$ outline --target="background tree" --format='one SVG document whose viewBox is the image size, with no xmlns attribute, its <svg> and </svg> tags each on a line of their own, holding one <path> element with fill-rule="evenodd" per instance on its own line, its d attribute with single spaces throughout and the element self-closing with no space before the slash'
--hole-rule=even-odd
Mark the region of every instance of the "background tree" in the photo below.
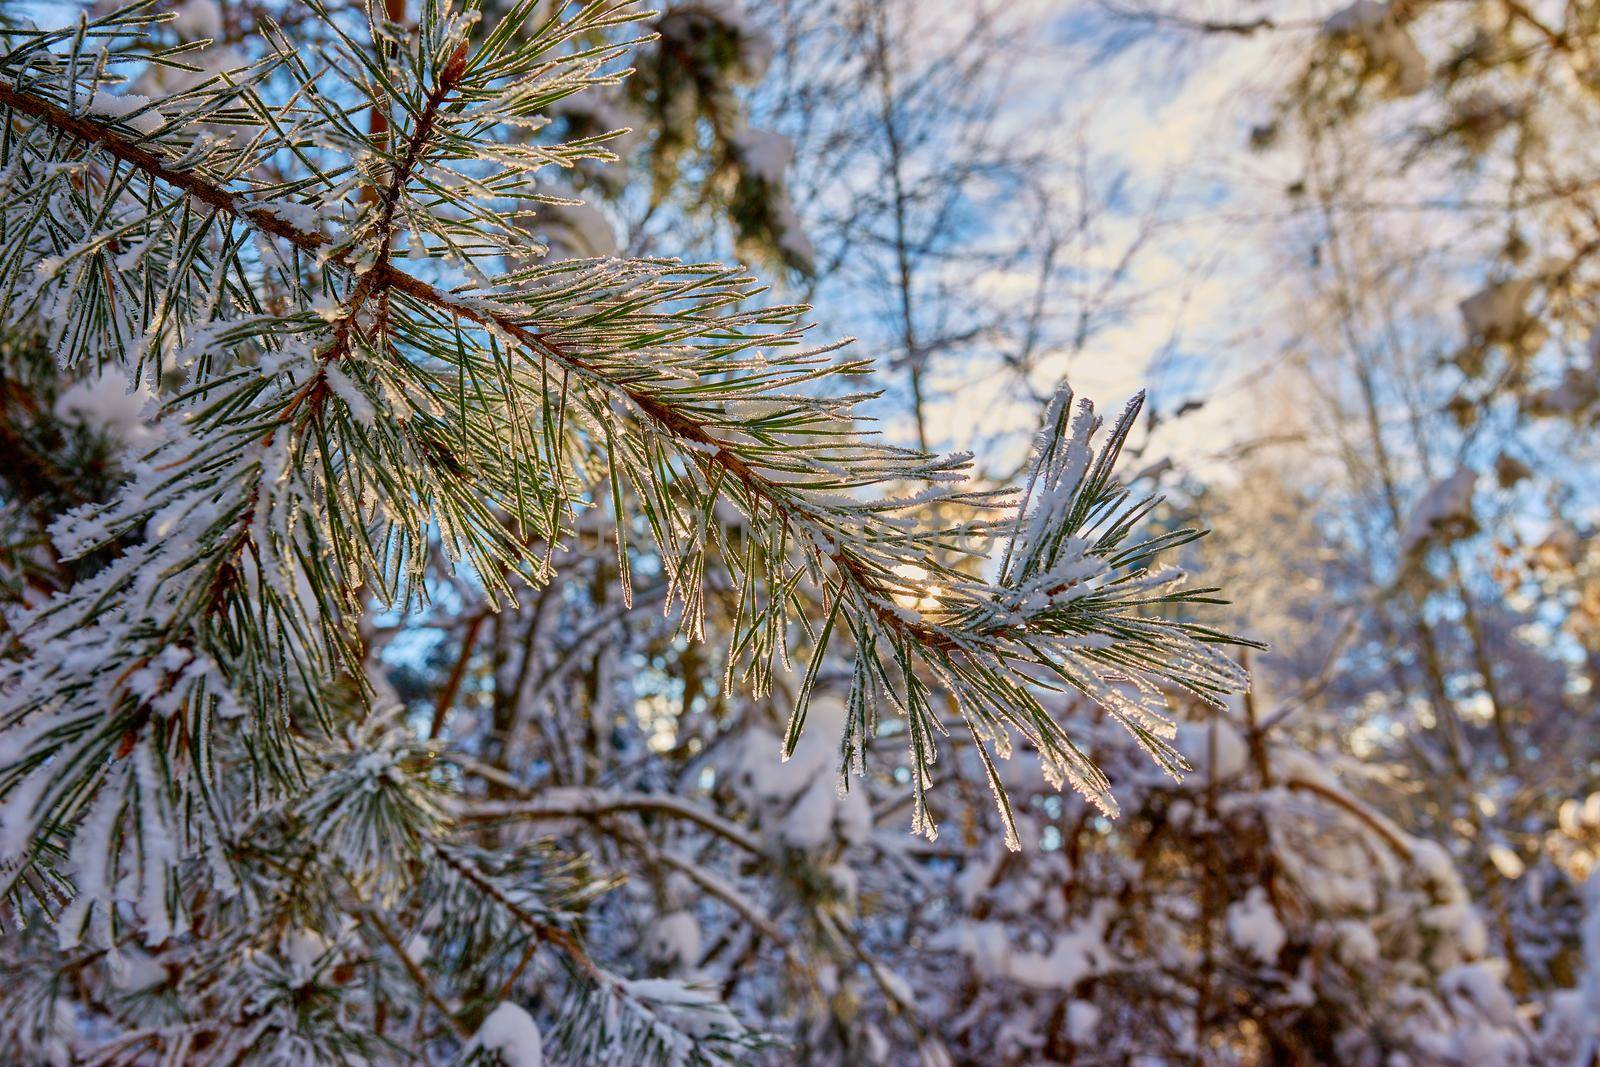
<svg viewBox="0 0 1600 1067">
<path fill-rule="evenodd" d="M 1582 937 L 1585 884 L 1583 801 L 1594 791 L 1593 682 L 1587 551 L 1594 523 L 1593 295 L 1590 290 L 1593 162 L 1584 132 L 1594 101 L 1585 57 L 1595 45 L 1594 13 L 1586 6 L 1485 3 L 1327 5 L 1288 15 L 1223 4 L 1201 19 L 1173 7 L 1114 5 L 1120 23 L 1204 49 L 1240 47 L 1276 61 L 1270 98 L 1256 97 L 1235 119 L 1249 131 L 1229 160 L 1240 189 L 1276 185 L 1280 211 L 1259 215 L 1265 315 L 1281 323 L 1279 355 L 1239 477 L 1213 481 L 1199 500 L 1221 535 L 1212 542 L 1220 582 L 1275 557 L 1294 561 L 1262 586 L 1252 616 L 1276 652 L 1254 664 L 1269 696 L 1298 694 L 1288 728 L 1361 770 L 1361 793 L 1408 829 L 1444 844 L 1456 857 L 1526 1015 L 1559 1032 L 1591 960 Z M 1593 1055 L 1593 1035 L 1585 1031 L 1577 1056 Z"/>
</svg>

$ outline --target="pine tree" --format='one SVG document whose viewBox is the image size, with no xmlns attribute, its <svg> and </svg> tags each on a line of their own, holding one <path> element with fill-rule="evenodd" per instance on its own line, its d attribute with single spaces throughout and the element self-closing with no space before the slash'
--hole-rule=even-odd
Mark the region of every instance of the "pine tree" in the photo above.
<svg viewBox="0 0 1600 1067">
<path fill-rule="evenodd" d="M 803 743 L 811 701 L 834 662 L 848 671 L 835 766 L 842 788 L 883 736 L 908 745 L 913 830 L 935 836 L 927 798 L 942 737 L 954 728 L 980 760 L 1015 849 L 1016 825 L 992 755 L 1022 736 L 1050 776 L 1112 812 L 1111 787 L 1054 710 L 1064 692 L 1096 702 L 1167 772 L 1182 772 L 1165 694 L 1217 702 L 1246 682 L 1221 648 L 1240 641 L 1190 618 L 1211 596 L 1156 560 L 1199 534 L 1143 530 L 1156 501 L 1134 497 L 1112 473 L 1138 401 L 1103 434 L 1092 407 L 1062 392 L 1050 409 L 1021 493 L 964 487 L 967 460 L 894 447 L 864 429 L 849 383 L 870 369 L 835 346 L 805 347 L 796 307 L 768 307 L 744 270 L 666 259 L 547 260 L 527 224 L 548 195 L 540 171 L 607 159 L 609 132 L 559 142 L 538 136 L 562 100 L 616 83 L 642 12 L 630 3 L 519 0 L 486 25 L 475 7 L 429 1 L 402 27 L 375 4 L 352 12 L 315 4 L 289 29 L 262 21 L 255 57 L 219 67 L 193 62 L 203 41 L 162 45 L 160 8 L 141 2 L 58 29 L 9 26 L 0 42 L 0 269 L 5 387 L 6 660 L 0 678 L 0 844 L 9 927 L 6 1042 L 30 1056 L 133 1062 L 329 1062 L 439 1059 L 539 1063 L 543 1043 L 564 1063 L 741 1063 L 769 1041 L 706 988 L 594 957 L 586 917 L 611 887 L 578 851 L 485 830 L 493 805 L 462 786 L 466 758 L 406 719 L 389 684 L 369 668 L 369 612 L 406 616 L 465 582 L 501 609 L 559 581 L 566 551 L 603 515 L 624 605 L 645 573 L 690 642 L 707 637 L 708 583 L 730 590 L 725 677 L 762 699 L 795 653 L 809 656 L 780 744 L 787 756 Z M 174 73 L 158 98 L 129 87 L 149 71 Z"/>
</svg>

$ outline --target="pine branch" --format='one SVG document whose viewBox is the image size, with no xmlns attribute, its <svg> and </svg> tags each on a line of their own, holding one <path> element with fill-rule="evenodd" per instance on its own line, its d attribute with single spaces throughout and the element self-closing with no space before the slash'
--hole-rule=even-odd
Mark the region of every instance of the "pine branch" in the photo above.
<svg viewBox="0 0 1600 1067">
<path fill-rule="evenodd" d="M 399 270 L 388 261 L 393 215 L 401 193 L 437 116 L 438 108 L 465 66 L 464 46 L 429 100 L 392 182 L 380 199 L 379 231 L 382 248 L 378 263 L 364 274 L 349 303 L 329 359 L 336 359 L 348 345 L 350 325 L 368 299 L 391 288 L 469 322 L 498 329 L 523 344 L 529 354 L 548 360 L 629 400 L 663 432 L 691 445 L 708 449 L 692 453 L 706 468 L 730 473 L 755 496 L 794 523 L 811 524 L 812 515 L 792 505 L 783 486 L 762 475 L 710 433 L 708 423 L 644 390 L 633 388 L 564 349 L 554 338 L 503 312 L 484 307 L 483 301 L 459 297 Z M 196 176 L 167 167 L 158 156 L 134 144 L 109 127 L 74 116 L 47 101 L 0 85 L 0 104 L 46 122 L 69 135 L 101 147 L 114 156 L 210 205 L 312 253 L 332 243 L 325 235 L 296 229 L 269 209 L 240 204 L 240 196 Z M 870 574 L 859 560 L 841 551 L 827 555 L 842 577 L 865 592 L 869 608 L 883 625 L 931 648 L 953 649 L 956 640 L 920 623 L 909 622 L 887 607 L 898 590 Z M 329 265 L 356 270 L 346 251 L 329 257 Z M 283 414 L 292 414 L 302 398 L 296 396 Z M 314 386 L 313 398 L 326 395 L 321 386 Z"/>
<path fill-rule="evenodd" d="M 154 379 L 169 361 L 187 374 L 162 408 L 167 434 L 112 503 L 63 518 L 56 539 L 73 556 L 131 541 L 125 554 L 23 620 L 27 655 L 9 672 L 0 783 L 17 815 L 9 838 L 42 857 L 42 840 L 70 842 L 74 864 L 116 864 L 133 827 L 148 910 L 167 917 L 176 880 L 175 812 L 204 811 L 184 832 L 214 848 L 229 805 L 209 748 L 216 719 L 249 718 L 226 739 L 273 790 L 303 790 L 308 735 L 333 736 L 340 714 L 327 694 L 336 681 L 368 697 L 352 626 L 368 595 L 389 606 L 426 593 L 423 564 L 434 537 L 473 570 L 496 607 L 518 574 L 540 582 L 580 495 L 609 482 L 625 604 L 631 597 L 629 528 L 646 526 L 690 637 L 704 630 L 706 569 L 720 561 L 738 589 L 726 669 L 765 694 L 797 620 L 811 636 L 811 660 L 783 743 L 791 752 L 835 633 L 855 646 L 840 772 L 862 773 L 883 703 L 904 718 L 912 768 L 913 829 L 935 833 L 925 796 L 946 718 L 934 695 L 942 688 L 981 755 L 1013 848 L 1012 812 L 990 758 L 1020 733 L 1052 773 L 1111 811 L 1110 786 L 1040 695 L 1074 692 L 1104 705 L 1166 769 L 1178 771 L 1164 689 L 1216 701 L 1246 680 L 1215 647 L 1239 641 L 1183 617 L 1210 597 L 1151 564 L 1199 533 L 1137 534 L 1156 501 L 1134 501 L 1112 472 L 1138 408 L 1134 403 L 1095 452 L 1093 409 L 1060 396 L 1041 435 L 1032 478 L 1012 520 L 927 524 L 916 518 L 929 503 L 982 516 L 1014 498 L 958 486 L 968 461 L 891 447 L 854 429 L 860 396 L 820 396 L 814 384 L 861 373 L 867 364 L 799 350 L 794 308 L 740 310 L 756 293 L 740 271 L 653 261 L 528 265 L 526 234 L 492 205 L 524 194 L 535 169 L 598 153 L 592 142 L 526 147 L 492 139 L 567 93 L 605 80 L 610 46 L 548 58 L 555 45 L 638 17 L 630 5 L 596 2 L 520 42 L 497 26 L 470 49 L 463 20 L 430 5 L 413 42 L 384 39 L 392 64 L 340 37 L 337 101 L 278 39 L 273 58 L 173 105 L 171 118 L 129 96 L 102 98 L 105 64 L 79 63 L 85 35 L 44 34 L 0 58 L 0 99 L 18 132 L 6 147 L 6 304 L 15 320 L 66 314 L 54 333 L 65 364 L 108 357 Z M 476 280 L 449 289 L 394 265 L 401 231 L 411 248 Z M 351 103 L 409 115 L 410 134 L 389 130 L 381 147 L 349 121 Z M 225 149 L 185 128 L 223 114 L 253 133 Z M 276 152 L 295 157 L 306 176 L 235 188 Z M 53 653 L 54 642 L 99 640 L 116 647 L 109 660 Z M 101 35 L 143 32 L 139 6 L 93 23 Z M 292 84 L 289 101 L 269 108 L 257 92 L 270 68 Z M 1008 539 L 998 575 L 985 578 L 981 544 Z M 813 632 L 801 586 L 823 596 L 825 617 Z M 337 238 L 304 221 L 334 212 L 346 232 Z M 174 249 L 161 266 L 148 258 L 157 240 Z M 885 493 L 910 481 L 927 487 L 910 497 Z M 166 773 L 175 762 L 194 765 L 196 779 Z M 505 265 L 492 283 L 477 263 Z"/>
</svg>

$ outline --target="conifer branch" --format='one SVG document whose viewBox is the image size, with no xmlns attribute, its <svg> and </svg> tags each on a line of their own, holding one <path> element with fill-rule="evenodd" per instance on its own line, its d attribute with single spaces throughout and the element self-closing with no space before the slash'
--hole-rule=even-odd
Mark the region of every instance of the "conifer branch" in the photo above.
<svg viewBox="0 0 1600 1067">
<path fill-rule="evenodd" d="M 0 98 L 12 134 L 0 148 L 0 290 L 10 326 L 34 329 L 66 368 L 109 365 L 160 390 L 158 438 L 109 501 L 62 515 L 52 530 L 65 558 L 111 561 L 13 621 L 20 654 L 0 675 L 0 792 L 9 889 L 61 866 L 80 884 L 61 919 L 67 941 L 115 920 L 132 871 L 138 873 L 137 919 L 158 940 L 186 923 L 183 862 L 201 852 L 224 878 L 251 877 L 253 846 L 283 812 L 326 827 L 350 866 L 391 887 L 433 864 L 494 914 L 557 946 L 599 995 L 655 1010 L 589 958 L 576 936 L 447 846 L 429 748 L 468 666 L 474 627 L 424 740 L 384 722 L 353 626 L 370 599 L 394 609 L 426 596 L 436 546 L 471 574 L 493 609 L 513 600 L 517 578 L 541 583 L 583 497 L 610 510 L 624 605 L 632 603 L 630 535 L 645 529 L 687 636 L 704 636 L 708 569 L 724 567 L 733 595 L 724 683 L 764 695 L 802 632 L 811 656 L 782 743 L 793 753 L 825 663 L 852 645 L 839 775 L 862 774 L 885 706 L 901 720 L 911 776 L 913 830 L 936 833 L 926 794 L 950 719 L 972 736 L 1012 847 L 1021 845 L 991 752 L 1005 756 L 1020 735 L 1054 779 L 1113 811 L 1110 784 L 1067 731 L 1061 709 L 1077 696 L 1102 705 L 1169 772 L 1183 769 L 1166 703 L 1174 689 L 1216 703 L 1247 680 L 1219 648 L 1241 642 L 1189 618 L 1210 596 L 1155 562 L 1200 534 L 1142 532 L 1155 499 L 1136 499 L 1113 475 L 1139 402 L 1104 434 L 1092 408 L 1063 391 L 1046 417 L 1026 494 L 962 486 L 969 460 L 892 447 L 857 429 L 861 397 L 829 390 L 868 364 L 798 347 L 797 308 L 753 308 L 758 291 L 741 270 L 654 260 L 538 263 L 510 205 L 530 195 L 535 170 L 602 154 L 595 138 L 550 146 L 508 139 L 565 94 L 606 81 L 622 46 L 557 47 L 639 17 L 632 5 L 600 1 L 518 36 L 539 0 L 518 0 L 503 26 L 478 34 L 447 5 L 427 5 L 412 42 L 376 20 L 377 56 L 327 19 L 335 64 L 316 74 L 279 38 L 270 57 L 160 105 L 126 93 L 84 51 L 89 32 L 41 34 L 0 56 Z M 750 852 L 761 843 L 726 820 L 657 798 L 603 794 L 564 798 L 575 816 L 651 811 L 694 824 Z M 462 810 L 461 830 L 563 810 L 553 796 Z M 136 43 L 151 16 L 140 4 L 92 23 L 96 36 Z M 349 116 L 392 107 L 381 144 Z M 431 266 L 427 277 L 396 265 L 400 243 Z M 202 128 L 220 118 L 235 129 L 224 139 Z M 1006 544 L 997 570 L 985 553 L 996 539 Z M 961 520 L 926 522 L 931 504 Z"/>
<path fill-rule="evenodd" d="M 817 524 L 813 512 L 795 504 L 790 490 L 757 471 L 708 429 L 710 424 L 655 394 L 615 379 L 603 369 L 573 354 L 555 339 L 555 331 L 538 328 L 482 301 L 453 294 L 395 268 L 388 260 L 395 208 L 437 117 L 438 109 L 466 65 L 465 44 L 461 45 L 430 95 L 391 182 L 381 195 L 376 230 L 381 245 L 377 264 L 362 274 L 342 316 L 327 361 L 336 360 L 347 346 L 356 315 L 371 296 L 392 289 L 461 319 L 498 330 L 521 343 L 530 355 L 549 361 L 628 400 L 663 433 L 687 444 L 692 458 L 711 476 L 719 471 L 732 476 L 756 498 L 793 525 L 811 527 L 820 540 L 837 535 L 837 527 Z M 133 145 L 110 128 L 79 119 L 42 100 L 0 87 L 0 102 L 44 120 L 65 132 L 103 147 L 113 155 L 203 201 L 311 252 L 330 244 L 327 236 L 296 230 L 267 209 L 240 206 L 237 195 L 197 177 L 172 170 L 151 153 Z M 900 590 L 869 572 L 863 562 L 843 549 L 823 552 L 846 587 L 856 593 L 880 626 L 932 652 L 951 653 L 964 647 L 961 635 L 905 616 L 891 607 Z M 983 636 L 1002 640 L 1022 626 L 994 626 Z M 355 270 L 347 252 L 330 256 L 330 265 Z M 326 395 L 326 388 L 319 379 L 306 387 L 314 401 Z M 285 420 L 303 399 L 298 393 L 285 409 Z"/>
</svg>

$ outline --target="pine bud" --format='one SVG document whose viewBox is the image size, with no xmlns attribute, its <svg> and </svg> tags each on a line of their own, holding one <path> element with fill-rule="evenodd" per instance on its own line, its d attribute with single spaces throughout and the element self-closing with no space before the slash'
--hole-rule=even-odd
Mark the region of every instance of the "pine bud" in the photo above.
<svg viewBox="0 0 1600 1067">
<path fill-rule="evenodd" d="M 458 83 L 465 71 L 468 58 L 469 50 L 467 41 L 462 41 L 458 45 L 443 68 L 440 79 L 441 86 L 447 88 L 451 87 Z"/>
</svg>

